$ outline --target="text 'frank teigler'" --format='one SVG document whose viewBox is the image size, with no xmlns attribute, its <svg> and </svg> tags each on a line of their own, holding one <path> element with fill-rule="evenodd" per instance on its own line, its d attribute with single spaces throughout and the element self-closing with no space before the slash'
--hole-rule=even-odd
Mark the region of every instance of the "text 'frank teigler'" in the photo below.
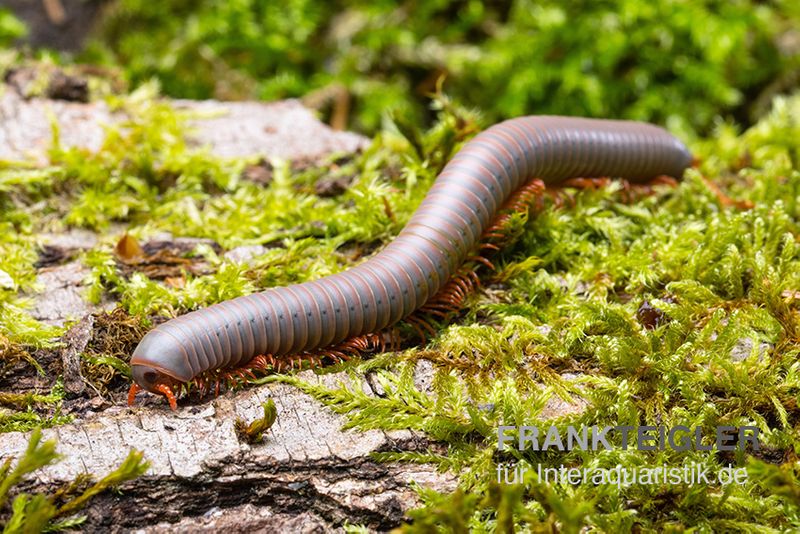
<svg viewBox="0 0 800 534">
<path fill-rule="evenodd" d="M 568 426 L 564 431 L 554 426 L 541 429 L 536 426 L 513 426 L 503 425 L 498 428 L 498 450 L 513 448 L 538 451 L 554 450 L 558 451 L 612 449 L 651 451 L 670 449 L 677 451 L 697 450 L 702 451 L 718 450 L 723 451 L 745 450 L 748 444 L 755 450 L 760 450 L 758 426 L 718 426 L 709 432 L 700 427 L 690 427 L 679 425 L 673 427 L 659 426 L 584 426 L 578 427 Z"/>
</svg>

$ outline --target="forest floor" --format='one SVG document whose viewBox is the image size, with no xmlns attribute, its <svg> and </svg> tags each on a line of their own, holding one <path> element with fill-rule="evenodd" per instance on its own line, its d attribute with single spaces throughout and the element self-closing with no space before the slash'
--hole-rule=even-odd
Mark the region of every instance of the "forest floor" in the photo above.
<svg viewBox="0 0 800 534">
<path fill-rule="evenodd" d="M 438 96 L 439 123 L 425 132 L 399 120 L 373 139 L 329 129 L 297 102 L 229 103 L 164 100 L 148 85 L 129 95 L 106 89 L 103 98 L 84 97 L 102 83 L 76 72 L 17 70 L 8 75 L 0 96 L 0 352 L 0 458 L 34 458 L 43 445 L 25 451 L 40 426 L 62 457 L 31 463 L 34 476 L 17 485 L 13 510 L 0 490 L 0 518 L 72 522 L 87 529 L 260 528 L 387 530 L 412 520 L 413 529 L 431 526 L 581 530 L 788 529 L 800 527 L 797 453 L 800 449 L 800 331 L 798 327 L 800 292 L 800 97 L 775 100 L 773 112 L 745 133 L 721 125 L 712 139 L 690 141 L 701 162 L 678 186 L 658 186 L 651 195 L 633 199 L 616 183 L 593 191 L 561 190 L 561 204 L 548 199 L 542 209 L 518 221 L 518 242 L 494 258 L 496 268 L 453 320 L 433 324 L 436 334 L 422 344 L 407 336 L 401 349 L 318 369 L 270 376 L 253 385 L 215 397 L 186 399 L 173 414 L 160 398 L 141 395 L 139 406 L 126 407 L 130 353 L 147 330 L 165 318 L 265 288 L 315 279 L 358 264 L 396 236 L 457 146 L 483 127 L 478 116 Z M 500 425 L 581 426 L 651 425 L 700 427 L 710 434 L 720 425 L 759 427 L 762 448 L 743 451 L 497 451 Z M 746 470 L 745 483 L 613 485 L 547 483 L 536 478 L 535 466 L 631 467 L 695 465 L 717 474 L 730 465 Z M 276 423 L 252 444 L 236 432 L 236 420 L 254 421 L 271 398 L 277 409 Z M 89 486 L 84 474 L 117 473 L 103 487 L 122 485 L 77 506 L 69 504 Z M 520 463 L 534 467 L 517 485 L 497 484 L 496 467 Z M 48 494 L 57 505 L 48 516 L 18 492 Z"/>
</svg>

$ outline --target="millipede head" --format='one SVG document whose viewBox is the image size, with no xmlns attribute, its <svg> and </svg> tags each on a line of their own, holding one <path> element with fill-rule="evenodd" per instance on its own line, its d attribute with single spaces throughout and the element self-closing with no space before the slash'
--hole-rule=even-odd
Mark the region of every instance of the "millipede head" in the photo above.
<svg viewBox="0 0 800 534">
<path fill-rule="evenodd" d="M 167 397 L 173 411 L 177 407 L 176 396 L 195 375 L 184 347 L 185 340 L 166 334 L 157 327 L 146 334 L 137 346 L 131 357 L 131 375 L 137 387 L 132 387 L 129 393 L 129 400 L 134 400 L 137 388 Z"/>
</svg>

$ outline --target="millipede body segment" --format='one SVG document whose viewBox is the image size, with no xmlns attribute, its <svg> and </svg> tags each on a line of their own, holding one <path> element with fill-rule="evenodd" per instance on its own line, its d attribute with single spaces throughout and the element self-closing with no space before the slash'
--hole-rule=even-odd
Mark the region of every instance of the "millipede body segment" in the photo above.
<svg viewBox="0 0 800 534">
<path fill-rule="evenodd" d="M 136 348 L 131 359 L 132 373 L 137 387 L 169 396 L 174 409 L 174 399 L 167 391 L 208 371 L 241 367 L 260 354 L 277 358 L 330 346 L 356 336 L 378 332 L 406 318 L 436 294 L 459 269 L 511 195 L 535 178 L 551 186 L 571 178 L 618 177 L 637 184 L 665 175 L 679 179 L 693 159 L 685 145 L 664 130 L 646 123 L 551 116 L 530 116 L 505 121 L 486 130 L 467 143 L 445 167 L 399 237 L 370 259 L 344 272 L 310 282 L 271 289 L 230 300 L 172 319 L 150 331 Z"/>
</svg>

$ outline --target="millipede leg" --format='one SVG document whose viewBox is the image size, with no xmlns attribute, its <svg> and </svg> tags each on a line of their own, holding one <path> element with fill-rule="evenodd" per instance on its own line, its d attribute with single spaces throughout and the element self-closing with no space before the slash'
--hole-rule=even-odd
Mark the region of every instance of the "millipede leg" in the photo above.
<svg viewBox="0 0 800 534">
<path fill-rule="evenodd" d="M 137 384 L 136 382 L 132 383 L 128 393 L 127 400 L 128 406 L 133 406 L 135 402 L 135 398 L 137 393 L 143 389 Z"/>
<path fill-rule="evenodd" d="M 558 186 L 548 190 L 548 193 L 553 196 L 557 207 L 562 207 L 565 199 L 571 206 L 575 206 L 575 199 L 574 195 L 568 193 L 563 189 L 566 187 L 585 190 L 594 190 L 607 187 L 613 180 L 605 178 L 575 178 L 567 180 Z M 673 187 L 677 187 L 678 181 L 671 177 L 664 175 L 660 175 L 645 183 L 632 183 L 627 180 L 618 180 L 622 185 L 622 202 L 627 203 L 631 203 L 654 193 L 654 187 L 662 185 Z"/>
<path fill-rule="evenodd" d="M 715 195 L 723 206 L 733 206 L 740 209 L 748 210 L 753 208 L 754 204 L 748 200 L 739 200 L 733 199 L 724 193 L 720 187 L 703 176 L 700 177 L 704 183 Z"/>
<path fill-rule="evenodd" d="M 607 186 L 612 181 L 608 178 L 605 177 L 601 178 L 575 178 L 564 181 L 561 187 L 572 187 L 578 189 L 586 189 L 593 190 L 602 188 Z"/>
<path fill-rule="evenodd" d="M 492 262 L 486 258 L 482 256 L 473 256 L 467 259 L 471 262 L 475 262 L 480 263 L 485 266 L 491 271 L 495 271 L 497 269 Z"/>
<path fill-rule="evenodd" d="M 172 411 L 177 411 L 177 400 L 173 391 L 168 385 L 164 384 L 158 384 L 155 388 L 158 392 L 162 393 L 167 399 L 170 407 Z"/>
</svg>

